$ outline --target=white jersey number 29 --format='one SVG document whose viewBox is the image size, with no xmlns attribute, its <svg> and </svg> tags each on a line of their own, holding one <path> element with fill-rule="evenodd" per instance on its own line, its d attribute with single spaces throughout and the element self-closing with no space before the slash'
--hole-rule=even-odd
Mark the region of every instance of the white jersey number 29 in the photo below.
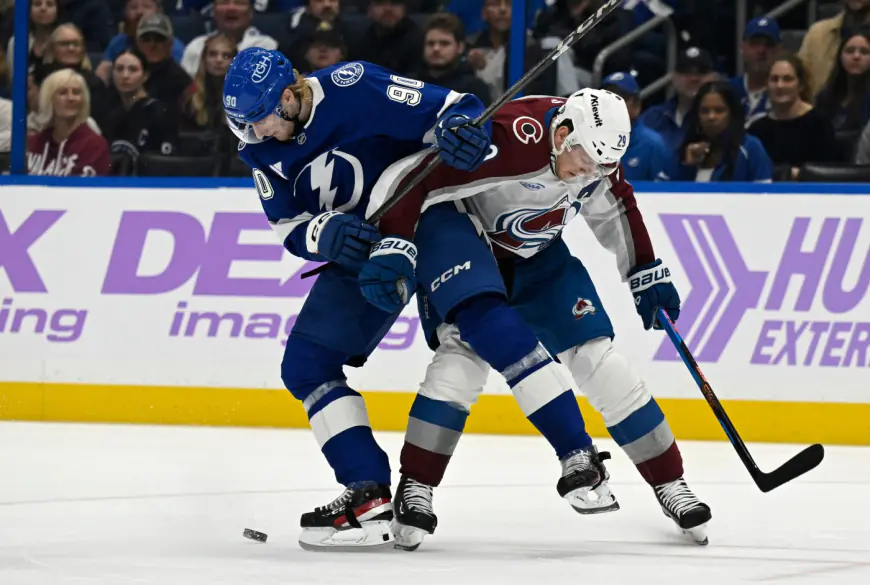
<svg viewBox="0 0 870 585">
<path fill-rule="evenodd" d="M 417 106 L 421 101 L 421 92 L 418 90 L 424 87 L 424 83 L 418 80 L 392 75 L 389 78 L 396 84 L 390 85 L 387 89 L 387 95 L 392 100 L 401 103 L 405 103 L 410 106 Z"/>
</svg>

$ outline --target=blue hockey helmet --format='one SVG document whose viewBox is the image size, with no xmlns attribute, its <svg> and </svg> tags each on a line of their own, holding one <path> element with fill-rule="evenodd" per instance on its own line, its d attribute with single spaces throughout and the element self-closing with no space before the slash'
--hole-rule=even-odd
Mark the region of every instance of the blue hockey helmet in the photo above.
<svg viewBox="0 0 870 585">
<path fill-rule="evenodd" d="M 261 120 L 279 109 L 282 94 L 286 87 L 297 81 L 290 60 L 279 51 L 253 47 L 241 50 L 233 60 L 226 74 L 223 91 L 223 105 L 229 119 L 238 127 L 243 127 Z"/>
</svg>

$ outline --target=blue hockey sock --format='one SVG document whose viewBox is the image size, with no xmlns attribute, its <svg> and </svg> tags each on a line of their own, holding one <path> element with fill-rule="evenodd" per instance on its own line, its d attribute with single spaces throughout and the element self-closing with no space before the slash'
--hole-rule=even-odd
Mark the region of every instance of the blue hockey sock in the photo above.
<svg viewBox="0 0 870 585">
<path fill-rule="evenodd" d="M 476 353 L 504 376 L 524 414 L 553 447 L 560 459 L 572 451 L 590 446 L 592 441 L 585 429 L 585 423 L 569 382 L 558 370 L 557 365 L 519 314 L 498 296 L 482 296 L 467 301 L 455 311 L 454 322 L 460 330 L 461 338 L 473 348 Z"/>
<path fill-rule="evenodd" d="M 323 453 L 334 472 L 338 482 L 346 486 L 352 483 L 369 481 L 386 485 L 390 485 L 390 469 L 388 456 L 378 445 L 372 433 L 364 400 L 360 394 L 348 387 L 342 369 L 345 357 L 339 352 L 291 335 L 288 341 L 282 368 L 282 377 L 285 385 L 296 398 L 302 401 L 312 429 Z"/>
</svg>

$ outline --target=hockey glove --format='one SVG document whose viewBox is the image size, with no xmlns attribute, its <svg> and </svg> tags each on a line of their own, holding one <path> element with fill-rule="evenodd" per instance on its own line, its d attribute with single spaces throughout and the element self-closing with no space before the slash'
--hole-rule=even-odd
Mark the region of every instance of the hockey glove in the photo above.
<svg viewBox="0 0 870 585">
<path fill-rule="evenodd" d="M 681 303 L 679 295 L 670 278 L 670 270 L 658 258 L 655 262 L 635 267 L 629 274 L 629 286 L 635 302 L 636 309 L 642 320 L 645 330 L 663 328 L 655 317 L 658 307 L 663 308 L 668 314 L 672 321 L 676 322 L 679 316 Z"/>
<path fill-rule="evenodd" d="M 446 164 L 459 170 L 466 171 L 473 171 L 482 163 L 489 149 L 491 140 L 486 131 L 472 125 L 473 120 L 463 114 L 448 114 L 440 119 L 436 125 L 435 134 L 436 143 L 440 150 L 439 155 Z"/>
<path fill-rule="evenodd" d="M 372 304 L 386 312 L 393 313 L 399 310 L 409 302 L 416 288 L 415 274 L 417 251 L 415 245 L 410 241 L 397 237 L 387 237 L 373 246 L 368 261 L 363 264 L 359 274 L 361 290 L 364 297 Z"/>
<path fill-rule="evenodd" d="M 381 236 L 377 228 L 364 222 L 356 216 L 334 211 L 329 211 L 316 216 L 309 222 L 305 238 L 307 251 L 312 254 L 318 254 L 330 261 L 356 272 L 368 258 L 371 245 L 380 240 Z"/>
</svg>

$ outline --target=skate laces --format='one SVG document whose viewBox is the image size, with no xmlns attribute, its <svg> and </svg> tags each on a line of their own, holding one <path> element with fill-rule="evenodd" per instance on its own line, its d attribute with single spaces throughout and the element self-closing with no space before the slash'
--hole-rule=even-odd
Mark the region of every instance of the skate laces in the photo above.
<svg viewBox="0 0 870 585">
<path fill-rule="evenodd" d="M 561 461 L 562 467 L 563 477 L 569 475 L 574 472 L 588 469 L 594 467 L 595 463 L 593 458 L 594 452 L 590 449 L 580 449 L 570 453 Z"/>
<path fill-rule="evenodd" d="M 664 507 L 671 511 L 674 515 L 679 516 L 700 504 L 700 501 L 688 487 L 684 479 L 680 479 L 655 487 L 655 489 Z"/>
<path fill-rule="evenodd" d="M 330 503 L 316 509 L 319 510 L 323 510 L 332 513 L 344 510 L 347 504 L 350 500 L 354 491 L 354 490 L 348 487 L 343 493 Z"/>
<path fill-rule="evenodd" d="M 404 489 L 403 496 L 408 507 L 420 512 L 431 515 L 434 514 L 432 503 L 433 487 L 408 478 Z"/>
</svg>

